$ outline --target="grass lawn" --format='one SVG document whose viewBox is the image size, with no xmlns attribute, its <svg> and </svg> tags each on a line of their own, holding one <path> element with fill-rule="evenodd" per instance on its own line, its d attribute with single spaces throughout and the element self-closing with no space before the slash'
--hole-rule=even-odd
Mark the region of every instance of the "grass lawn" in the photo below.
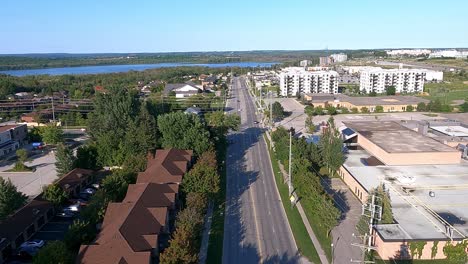
<svg viewBox="0 0 468 264">
<path fill-rule="evenodd" d="M 288 186 L 284 184 L 278 164 L 277 160 L 276 155 L 269 147 L 270 142 L 265 138 L 269 150 L 271 162 L 273 168 L 273 172 L 275 176 L 277 187 L 280 194 L 284 209 L 288 218 L 291 229 L 298 248 L 302 255 L 306 257 L 311 261 L 315 263 L 321 263 L 320 259 L 314 246 L 308 234 L 301 217 L 296 207 L 291 207 L 288 196 Z"/>
<path fill-rule="evenodd" d="M 445 83 L 429 83 L 425 84 L 425 91 L 431 95 L 423 98 L 426 98 L 431 100 L 440 99 L 441 102 L 450 104 L 454 100 L 459 100 L 468 98 L 468 84 L 461 81 L 455 81 L 457 82 Z"/>
<path fill-rule="evenodd" d="M 218 196 L 214 202 L 214 208 L 213 212 L 211 229 L 209 237 L 209 241 L 207 257 L 207 264 L 213 264 L 222 263 L 223 246 L 224 224 L 225 201 L 226 195 L 226 163 L 224 163 L 222 167 L 221 174 L 220 190 Z M 218 152 L 220 154 L 219 161 L 225 161 L 226 154 L 227 148 L 227 144 L 226 142 L 220 146 Z"/>
</svg>

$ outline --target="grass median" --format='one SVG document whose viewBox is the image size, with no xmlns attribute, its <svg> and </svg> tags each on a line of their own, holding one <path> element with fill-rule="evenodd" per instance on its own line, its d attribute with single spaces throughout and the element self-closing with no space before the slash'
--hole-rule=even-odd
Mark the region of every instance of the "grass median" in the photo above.
<svg viewBox="0 0 468 264">
<path fill-rule="evenodd" d="M 296 207 L 292 207 L 289 201 L 288 192 L 288 187 L 283 181 L 275 153 L 270 149 L 269 144 L 270 144 L 269 140 L 265 138 L 270 156 L 277 187 L 280 194 L 283 205 L 295 240 L 300 253 L 311 261 L 315 263 L 321 263 L 320 259 L 314 246 L 309 236 L 306 228 L 298 211 Z"/>
</svg>

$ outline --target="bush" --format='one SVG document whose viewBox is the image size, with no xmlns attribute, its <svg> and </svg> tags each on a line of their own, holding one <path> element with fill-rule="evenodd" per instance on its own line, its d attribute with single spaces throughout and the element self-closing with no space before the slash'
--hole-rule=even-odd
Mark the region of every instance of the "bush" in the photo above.
<svg viewBox="0 0 468 264">
<path fill-rule="evenodd" d="M 414 111 L 414 107 L 411 105 L 407 105 L 405 109 L 406 112 L 413 112 Z"/>
<path fill-rule="evenodd" d="M 38 254 L 33 258 L 33 264 L 48 264 L 52 263 L 63 264 L 70 264 L 74 263 L 73 254 L 69 251 L 64 242 L 60 241 L 51 241 L 40 250 L 39 250 Z"/>
<path fill-rule="evenodd" d="M 384 111 L 383 106 L 379 105 L 378 104 L 375 108 L 375 112 L 378 113 L 383 113 Z"/>
<path fill-rule="evenodd" d="M 44 198 L 48 201 L 52 203 L 56 206 L 62 205 L 64 203 L 69 199 L 68 194 L 60 187 L 56 184 L 51 184 L 44 188 L 43 193 Z"/>
</svg>

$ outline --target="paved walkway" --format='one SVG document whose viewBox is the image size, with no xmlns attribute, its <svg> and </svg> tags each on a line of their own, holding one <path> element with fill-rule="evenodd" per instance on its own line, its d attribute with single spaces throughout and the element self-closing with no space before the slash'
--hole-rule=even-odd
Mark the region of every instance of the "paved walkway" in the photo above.
<svg viewBox="0 0 468 264">
<path fill-rule="evenodd" d="M 325 253 L 318 240 L 316 236 L 304 211 L 301 205 L 300 201 L 296 203 L 296 206 L 308 233 L 309 237 L 310 237 L 322 263 L 324 264 L 328 264 L 329 263 Z M 281 170 L 284 178 L 286 178 L 287 174 L 280 162 L 278 161 Z"/>
<path fill-rule="evenodd" d="M 211 228 L 212 220 L 213 208 L 214 204 L 211 200 L 208 205 L 207 212 L 205 218 L 205 224 L 202 236 L 202 240 L 200 249 L 199 258 L 199 264 L 205 264 L 206 262 L 208 250 L 209 241 L 209 237 Z"/>
</svg>

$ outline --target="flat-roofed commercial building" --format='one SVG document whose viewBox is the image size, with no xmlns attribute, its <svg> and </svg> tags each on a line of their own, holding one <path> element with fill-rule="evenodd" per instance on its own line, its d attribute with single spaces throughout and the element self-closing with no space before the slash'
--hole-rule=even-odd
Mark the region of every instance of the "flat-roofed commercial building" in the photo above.
<svg viewBox="0 0 468 264">
<path fill-rule="evenodd" d="M 419 93 L 423 92 L 425 77 L 426 73 L 424 70 L 416 69 L 368 69 L 360 71 L 360 90 L 369 93 L 373 92 L 380 93 L 385 93 L 387 87 L 394 86 L 396 90 L 396 93 Z"/>
<path fill-rule="evenodd" d="M 436 140 L 409 129 L 393 121 L 372 122 L 366 121 L 360 122 L 344 122 L 345 126 L 353 130 L 357 135 L 357 142 L 359 145 L 378 159 L 384 164 L 389 165 L 405 165 L 428 164 L 459 164 L 461 160 L 460 152 L 453 148 L 441 143 Z"/>
<path fill-rule="evenodd" d="M 326 93 L 333 94 L 338 93 L 338 73 L 334 71 L 308 71 L 303 68 L 299 67 L 289 67 L 282 70 L 279 75 L 280 83 L 280 90 L 281 96 L 296 96 L 299 92 L 299 94 L 310 93 Z"/>
<path fill-rule="evenodd" d="M 410 104 L 415 111 L 419 103 L 429 103 L 429 100 L 420 97 L 410 96 L 387 96 L 369 97 L 363 96 L 359 97 L 353 96 L 349 96 L 342 94 L 315 94 L 306 94 L 303 98 L 316 107 L 320 106 L 324 108 L 328 106 L 340 107 L 344 107 L 350 110 L 356 107 L 359 113 L 364 107 L 370 112 L 374 112 L 377 106 L 382 106 L 384 112 L 406 112 L 408 107 Z"/>
<path fill-rule="evenodd" d="M 363 204 L 367 203 L 370 194 L 374 188 L 383 185 L 390 197 L 393 219 L 393 223 L 387 224 L 374 223 L 371 242 L 382 259 L 408 259 L 412 258 L 429 259 L 445 259 L 444 247 L 462 242 L 468 235 L 468 223 L 463 219 L 468 219 L 468 210 L 466 206 L 466 197 L 468 197 L 468 163 L 460 160 L 460 152 L 433 139 L 406 128 L 395 122 L 372 122 L 344 122 L 343 134 L 346 142 L 350 149 L 346 155 L 346 161 L 339 171 L 340 176 L 350 189 L 360 200 Z M 412 255 L 410 248 L 415 242 L 424 243 L 420 256 Z"/>
</svg>

